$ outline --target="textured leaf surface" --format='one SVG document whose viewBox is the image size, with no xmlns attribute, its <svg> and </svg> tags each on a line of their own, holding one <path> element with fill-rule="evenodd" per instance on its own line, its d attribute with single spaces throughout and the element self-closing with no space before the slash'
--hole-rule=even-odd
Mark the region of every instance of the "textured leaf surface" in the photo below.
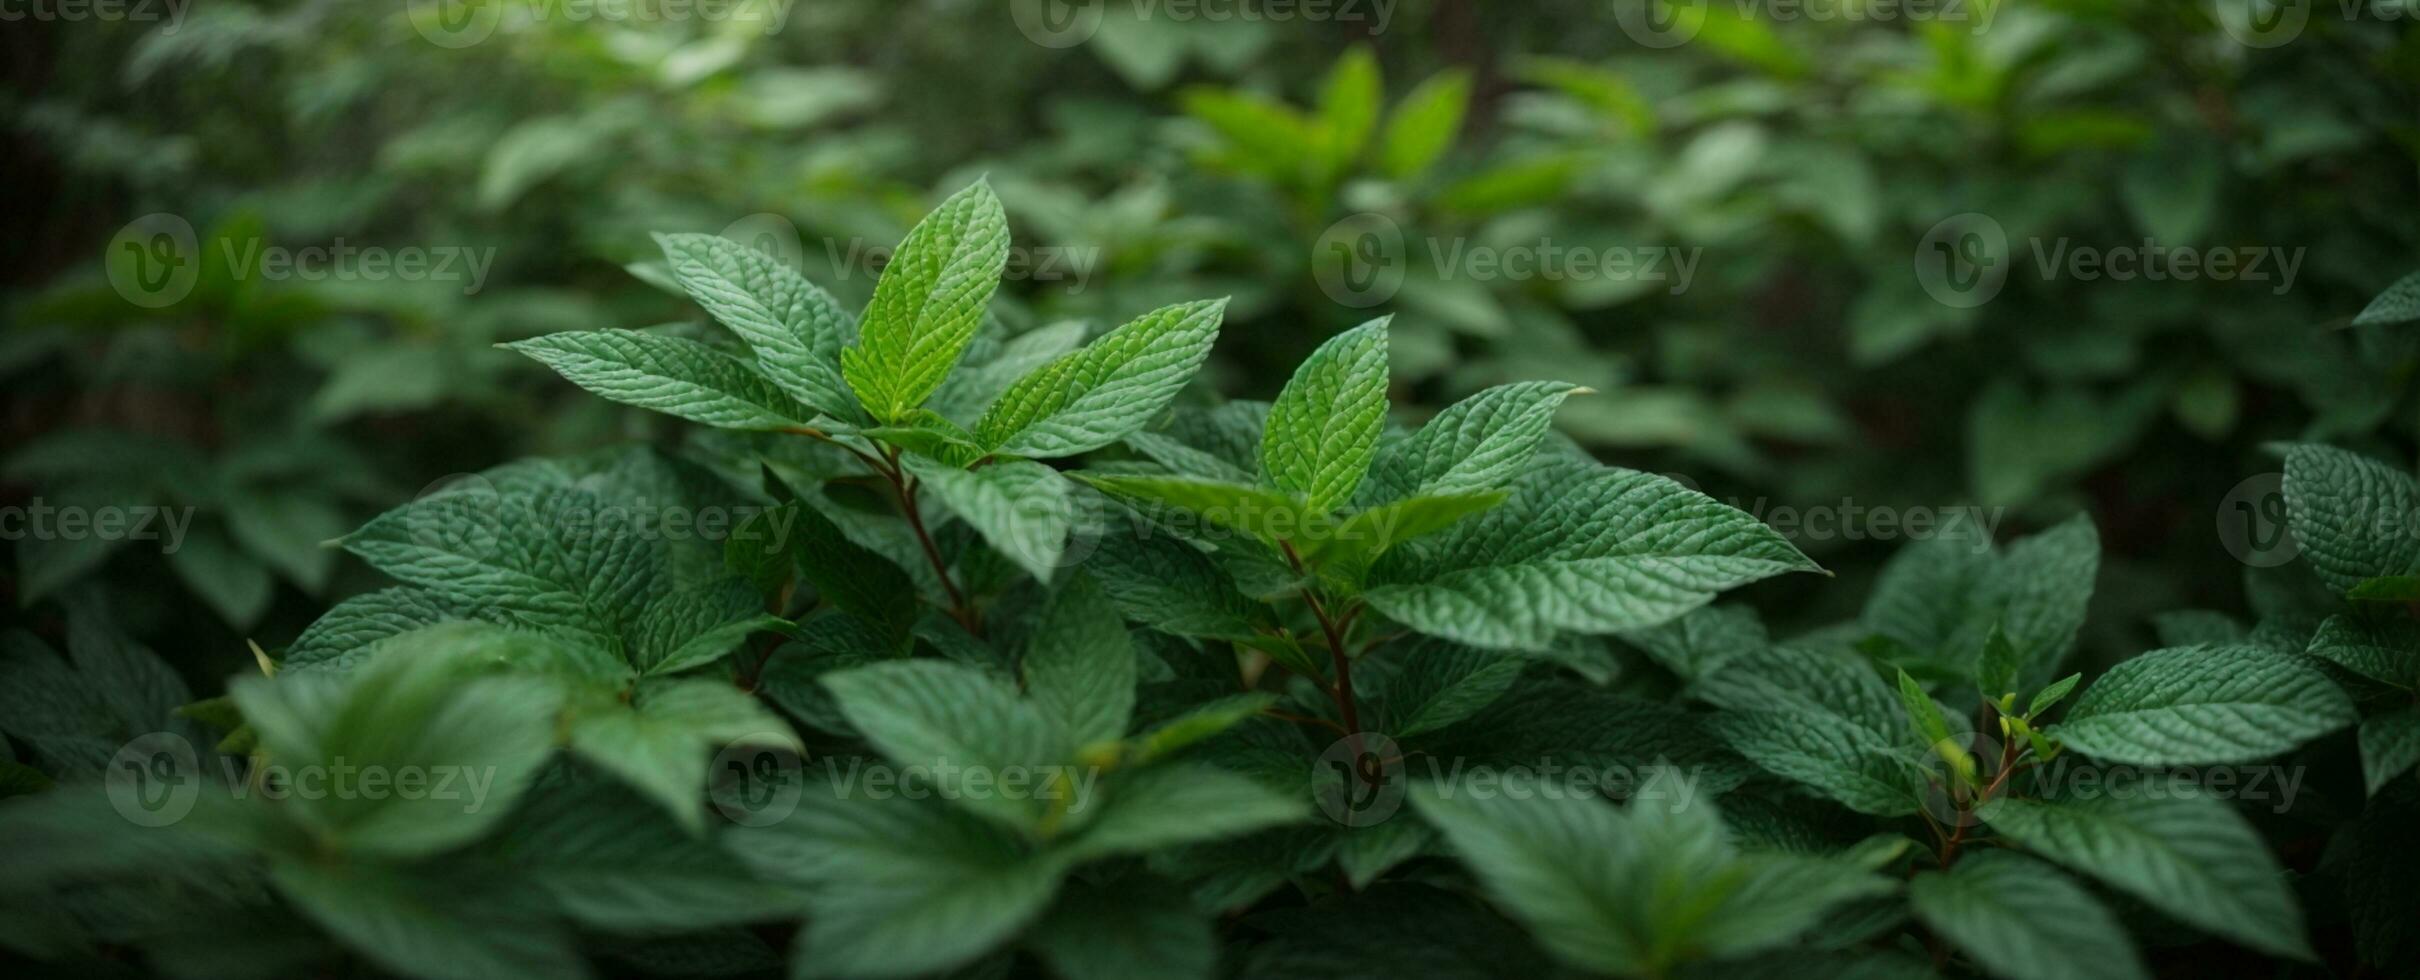
<svg viewBox="0 0 2420 980">
<path fill-rule="evenodd" d="M 1275 487 L 1304 497 L 1312 513 L 1323 514 L 1350 500 L 1371 465 L 1385 421 L 1387 402 L 1387 321 L 1380 318 L 1325 341 L 1300 367 L 1272 405 L 1259 454 L 1263 476 Z"/>
<path fill-rule="evenodd" d="M 772 383 L 755 366 L 697 341 L 627 329 L 552 334 L 504 345 L 550 366 L 569 381 L 612 401 L 662 412 L 715 427 L 765 431 L 804 425 L 816 413 Z"/>
<path fill-rule="evenodd" d="M 2356 720 L 2352 703 L 2327 676 L 2291 658 L 2250 646 L 2178 648 L 2151 652 L 2121 663 L 2093 683 L 2049 733 L 2076 750 L 2109 761 L 2151 765 L 2194 765 L 2244 762 L 2275 755 Z"/>
<path fill-rule="evenodd" d="M 1216 338 L 1225 300 L 1181 304 L 1157 309 L 1107 334 L 1083 348 L 1044 365 L 1009 388 L 986 412 L 975 430 L 978 441 L 992 452 L 1013 456 L 1052 457 L 1073 455 L 1111 444 L 1138 429 L 1162 412 L 1198 371 Z"/>
<path fill-rule="evenodd" d="M 1004 461 L 970 472 L 913 457 L 905 457 L 909 472 L 945 506 L 977 531 L 995 550 L 1040 581 L 1049 581 L 1060 562 L 1072 524 L 1073 513 L 1068 482 L 1054 469 L 1028 461 Z"/>
<path fill-rule="evenodd" d="M 1600 633 L 1658 625 L 1706 603 L 1719 591 L 1785 572 L 1816 569 L 1785 538 L 1744 513 L 1654 475 L 1608 468 L 1581 483 L 1525 492 L 1526 499 L 1497 509 L 1484 521 L 1465 522 L 1468 533 L 1449 536 L 1438 562 L 1380 576 L 1366 598 L 1376 609 L 1416 630 L 1480 646 L 1538 648 L 1563 631 Z"/>
<path fill-rule="evenodd" d="M 2360 728 L 2358 737 L 2367 791 L 2373 797 L 2389 783 L 2420 765 L 2420 707 L 2405 707 L 2364 720 Z"/>
<path fill-rule="evenodd" d="M 2009 980 L 2064 976 L 2102 980 L 2141 980 L 2149 975 L 2120 922 L 2088 891 L 2048 864 L 2010 852 L 1983 852 L 1970 855 L 1948 872 L 1922 872 L 1909 883 L 1909 898 L 1914 913 L 1928 928 L 1946 937 L 1991 974 Z"/>
<path fill-rule="evenodd" d="M 859 343 L 841 351 L 843 377 L 877 420 L 896 421 L 923 404 L 955 366 L 981 322 L 985 308 L 1005 269 L 1009 240 L 1005 214 L 988 183 L 979 182 L 947 198 L 911 230 L 884 269 L 861 323 Z"/>
<path fill-rule="evenodd" d="M 2410 533 L 2410 515 L 2420 512 L 2420 483 L 2409 473 L 2364 456 L 2328 446 L 2303 444 L 2292 447 L 2285 458 L 2283 488 L 2288 510 L 2288 526 L 2300 546 L 2301 555 L 2325 583 L 2340 593 L 2357 588 L 2364 580 L 2420 572 L 2420 536 Z"/>
<path fill-rule="evenodd" d="M 1027 643 L 1022 667 L 1028 694 L 1043 711 L 1055 717 L 1078 746 L 1123 737 L 1134 706 L 1137 665 L 1135 646 L 1117 609 L 1089 577 L 1077 576 L 1057 592 Z"/>
<path fill-rule="evenodd" d="M 1509 487 L 1524 470 L 1551 427 L 1554 413 L 1565 399 L 1586 389 L 1560 382 L 1524 382 L 1488 388 L 1446 408 L 1411 437 L 1381 448 L 1362 498 L 1378 502 L 1411 496 L 1468 493 Z"/>
<path fill-rule="evenodd" d="M 655 237 L 678 284 L 712 316 L 749 345 L 763 374 L 802 404 L 837 420 L 854 423 L 858 416 L 856 399 L 839 372 L 838 353 L 856 330 L 851 316 L 831 297 L 778 258 L 723 237 L 699 234 L 660 234 Z"/>
<path fill-rule="evenodd" d="M 930 660 L 879 663 L 831 674 L 823 678 L 846 718 L 867 740 L 900 766 L 987 768 L 996 774 L 1011 768 L 1028 769 L 1065 762 L 1074 750 L 1065 731 L 1004 681 L 967 666 Z M 1039 816 L 1034 799 L 1011 799 L 992 793 L 959 793 L 944 785 L 941 793 L 971 810 L 1023 827 Z"/>
<path fill-rule="evenodd" d="M 2168 791 L 2159 798 L 2140 792 L 2047 802 L 2012 798 L 1995 799 L 1978 810 L 1983 822 L 2021 846 L 2129 894 L 2169 916 L 2262 951 L 2283 956 L 2311 958 L 2300 911 L 2280 869 L 2254 830 L 2225 803 L 2205 795 L 2181 796 Z"/>
</svg>

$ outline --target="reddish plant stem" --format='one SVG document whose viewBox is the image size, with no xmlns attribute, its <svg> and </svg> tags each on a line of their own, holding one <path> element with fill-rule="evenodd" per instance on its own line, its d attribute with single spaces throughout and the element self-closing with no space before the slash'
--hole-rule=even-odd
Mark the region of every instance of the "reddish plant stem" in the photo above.
<svg viewBox="0 0 2420 980">
<path fill-rule="evenodd" d="M 1320 625 L 1331 656 L 1336 679 L 1332 692 L 1349 739 L 1355 740 L 1352 749 L 1355 758 L 1359 757 L 1358 735 L 1360 730 L 1350 671 L 1350 659 L 1339 620 L 1329 614 L 1316 589 L 1306 585 L 1303 597 Z M 1281 549 L 1297 575 L 1304 573 L 1304 567 L 1297 552 L 1290 543 L 1280 541 Z M 1357 608 L 1348 612 L 1341 622 L 1347 625 L 1360 612 Z"/>
<path fill-rule="evenodd" d="M 816 439 L 841 448 L 856 456 L 888 483 L 903 514 L 950 602 L 949 615 L 970 633 L 978 637 L 982 635 L 981 620 L 976 610 L 952 579 L 945 561 L 923 520 L 915 498 L 915 484 L 905 473 L 899 462 L 899 452 L 895 447 L 882 456 L 873 455 L 835 439 L 829 434 L 813 427 L 796 426 L 783 428 L 779 431 Z"/>
</svg>

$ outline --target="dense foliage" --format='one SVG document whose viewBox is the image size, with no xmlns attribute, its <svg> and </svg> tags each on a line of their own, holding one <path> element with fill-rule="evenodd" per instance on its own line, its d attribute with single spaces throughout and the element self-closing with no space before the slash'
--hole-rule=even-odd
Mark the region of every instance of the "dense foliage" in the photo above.
<svg viewBox="0 0 2420 980">
<path fill-rule="evenodd" d="M 55 968 L 185 975 L 1398 976 L 2391 976 L 2420 970 L 2420 774 L 2420 187 L 2420 36 L 2400 17 L 2313 17 L 2288 44 L 2259 45 L 2236 7 L 1980 3 L 1970 19 L 1877 21 L 1553 2 L 1502 9 L 1408 1 L 1351 44 L 1264 20 L 1187 21 L 1116 3 L 1070 43 L 986 3 L 799 4 L 775 21 L 631 23 L 508 16 L 466 40 L 423 13 L 311 3 L 212 4 L 175 24 L 64 23 L 7 102 L 12 136 L 64 194 L 10 243 L 6 495 L 19 626 L 0 634 L 0 947 Z M 274 263 L 344 241 L 428 258 L 420 274 L 305 276 Z M 127 533 L 63 533 L 67 512 L 145 520 Z"/>
</svg>

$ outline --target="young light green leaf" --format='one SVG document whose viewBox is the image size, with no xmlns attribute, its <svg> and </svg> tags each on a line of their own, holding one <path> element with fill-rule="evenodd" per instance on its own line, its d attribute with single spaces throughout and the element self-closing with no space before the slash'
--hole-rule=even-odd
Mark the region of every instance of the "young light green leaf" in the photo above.
<svg viewBox="0 0 2420 980">
<path fill-rule="evenodd" d="M 1373 51 L 1368 46 L 1356 46 L 1348 51 L 1332 69 L 1321 95 L 1319 122 L 1326 169 L 1331 176 L 1344 175 L 1360 157 L 1376 126 L 1384 93 L 1379 67 Z"/>
<path fill-rule="evenodd" d="M 2057 704 L 2073 691 L 2080 681 L 2082 674 L 2070 675 L 2042 689 L 2030 700 L 2025 717 L 2030 718 L 2037 717 Z"/>
<path fill-rule="evenodd" d="M 768 380 L 755 366 L 701 343 L 677 337 L 632 330 L 603 330 L 556 333 L 502 345 L 545 363 L 568 380 L 607 399 L 722 428 L 772 430 L 804 425 L 817 413 Z"/>
<path fill-rule="evenodd" d="M 976 426 L 976 439 L 987 451 L 1001 455 L 1048 458 L 1073 455 L 1106 446 L 1138 430 L 1166 407 L 1199 370 L 1216 338 L 1226 300 L 1174 304 L 1143 315 L 1081 349 L 1049 362 L 1013 385 L 990 406 Z"/>
<path fill-rule="evenodd" d="M 1948 871 L 1919 873 L 1909 884 L 1909 902 L 1916 916 L 1930 929 L 1948 939 L 1992 975 L 2011 980 L 2058 976 L 2106 980 L 2145 980 L 2149 975 L 2122 924 L 2092 894 L 2051 866 L 2008 851 L 1973 853 Z"/>
<path fill-rule="evenodd" d="M 2207 765 L 2246 762 L 2282 753 L 2306 741 L 2354 723 L 2356 715 L 2352 702 L 2323 674 L 2292 658 L 2251 646 L 2177 648 L 2151 652 L 2119 664 L 2093 683 L 2049 734 L 2078 751 L 2108 761 L 2147 765 Z"/>
<path fill-rule="evenodd" d="M 987 182 L 980 181 L 948 198 L 911 230 L 884 270 L 861 323 L 859 343 L 841 351 L 842 375 L 869 411 L 880 421 L 897 421 L 926 400 L 950 373 L 979 325 L 986 306 L 1004 271 L 1009 242 L 1005 213 Z"/>
<path fill-rule="evenodd" d="M 1301 506 L 1291 498 L 1256 486 L 1187 478 L 1111 475 L 1077 473 L 1072 476 L 1110 496 L 1167 507 L 1199 518 L 1202 522 L 1242 532 L 1270 545 L 1298 536 L 1308 521 Z"/>
<path fill-rule="evenodd" d="M 1304 536 L 1303 557 L 1307 563 L 1344 566 L 1353 569 L 1353 576 L 1398 544 L 1441 531 L 1463 519 L 1501 504 L 1508 497 L 1502 490 L 1417 496 L 1398 500 L 1355 513 L 1329 529 L 1314 528 Z"/>
<path fill-rule="evenodd" d="M 834 299 L 780 259 L 721 236 L 698 234 L 657 234 L 656 238 L 681 289 L 752 348 L 761 372 L 799 402 L 840 422 L 855 422 L 858 416 L 856 399 L 839 372 L 838 353 L 855 330 L 852 318 Z"/>
<path fill-rule="evenodd" d="M 1470 85 L 1469 73 L 1461 69 L 1448 69 L 1428 78 L 1404 97 L 1393 109 L 1380 141 L 1380 164 L 1388 175 L 1399 180 L 1414 180 L 1423 175 L 1452 144 L 1467 107 Z"/>
<path fill-rule="evenodd" d="M 2126 893 L 2173 918 L 2270 954 L 2312 959 L 2299 910 L 2283 873 L 2256 833 L 2226 802 L 2193 791 L 2152 793 L 2147 786 L 2140 792 L 2048 801 L 2002 796 L 1977 810 L 1985 824 L 2021 846 Z"/>
<path fill-rule="evenodd" d="M 1554 413 L 1566 398 L 1589 390 L 1560 382 L 1524 382 L 1488 388 L 1446 408 L 1410 438 L 1381 448 L 1361 497 L 1372 502 L 1411 496 L 1468 493 L 1509 487 L 1527 466 L 1551 425 Z"/>
<path fill-rule="evenodd" d="M 1260 449 L 1263 476 L 1276 488 L 1306 497 L 1311 514 L 1326 514 L 1350 499 L 1371 465 L 1384 424 L 1387 404 L 1387 318 L 1379 318 L 1325 341 L 1300 367 L 1272 405 Z"/>
</svg>

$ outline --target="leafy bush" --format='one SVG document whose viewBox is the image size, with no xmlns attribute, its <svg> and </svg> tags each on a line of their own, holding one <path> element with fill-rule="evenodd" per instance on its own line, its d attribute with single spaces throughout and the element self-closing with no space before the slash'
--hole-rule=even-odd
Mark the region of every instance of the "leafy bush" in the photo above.
<svg viewBox="0 0 2420 980">
<path fill-rule="evenodd" d="M 120 632 L 97 593 L 63 591 L 67 657 L 30 633 L 9 634 L 0 726 L 33 763 L 7 763 L 1 943 L 38 958 L 208 977 L 347 969 L 436 978 L 576 974 L 874 976 L 1041 969 L 1060 976 L 1410 974 L 2142 976 L 2257 954 L 2282 971 L 2414 967 L 2410 847 L 2420 749 L 2420 554 L 2405 524 L 2420 507 L 2411 468 L 2315 443 L 2280 446 L 2293 553 L 2247 580 L 2257 623 L 2199 610 L 2160 618 L 2161 646 L 2085 680 L 2068 668 L 2103 559 L 2096 525 L 2078 516 L 2001 545 L 1979 531 L 1911 544 L 1889 561 L 1854 619 L 1781 637 L 1720 593 L 1817 566 L 1772 527 L 1665 477 L 1599 464 L 1549 425 L 1585 387 L 1529 380 L 1482 389 L 1410 429 L 1389 418 L 1389 323 L 1383 317 L 1326 338 L 1269 403 L 1189 399 L 1226 311 L 1219 299 L 1163 305 L 1095 338 L 1053 327 L 1011 336 L 987 312 L 1009 252 L 1005 211 L 979 181 L 914 225 L 858 316 L 773 256 L 713 236 L 661 235 L 666 277 L 719 325 L 551 333 L 508 344 L 600 396 L 704 425 L 677 451 L 629 449 L 508 463 L 426 493 L 342 537 L 342 549 L 400 583 L 343 600 L 221 697 L 194 700 L 178 673 Z M 2364 318 L 2408 331 L 2411 310 L 2386 303 Z"/>
</svg>

